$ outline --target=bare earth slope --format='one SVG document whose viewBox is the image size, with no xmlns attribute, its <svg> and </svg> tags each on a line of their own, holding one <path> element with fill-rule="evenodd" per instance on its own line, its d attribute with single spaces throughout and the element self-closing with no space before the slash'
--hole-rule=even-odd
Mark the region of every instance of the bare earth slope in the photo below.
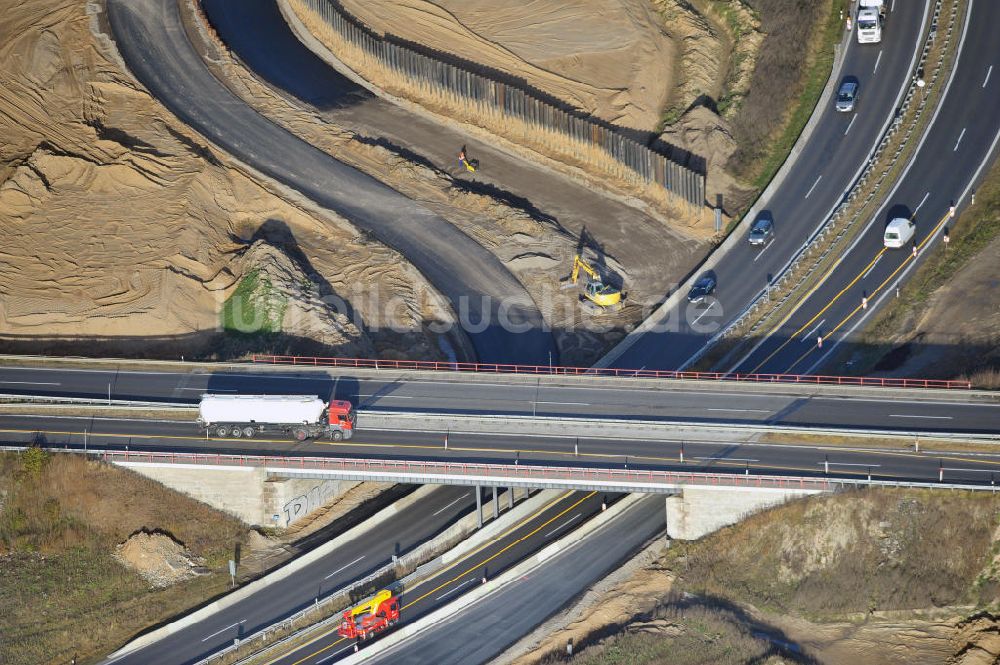
<svg viewBox="0 0 1000 665">
<path fill-rule="evenodd" d="M 0 24 L 0 230 L 5 237 L 0 253 L 0 332 L 7 348 L 16 350 L 180 354 L 214 353 L 220 347 L 220 310 L 246 273 L 293 260 L 299 288 L 308 282 L 319 296 L 353 297 L 360 283 L 366 296 L 351 303 L 357 320 L 325 327 L 318 343 L 328 354 L 359 355 L 376 351 L 388 356 L 443 357 L 434 335 L 427 331 L 426 323 L 449 318 L 421 276 L 394 251 L 364 238 L 354 227 L 330 213 L 320 217 L 285 202 L 230 165 L 132 82 L 92 31 L 93 21 L 80 2 L 33 0 L 8 7 Z M 312 335 L 307 316 L 285 321 L 281 332 L 295 339 Z M 275 251 L 246 253 L 253 242 L 266 241 Z M 370 337 L 359 326 L 374 320 L 384 327 Z M 399 306 L 389 309 L 379 305 L 395 299 Z M 95 336 L 105 340 L 103 348 L 92 341 Z"/>
</svg>

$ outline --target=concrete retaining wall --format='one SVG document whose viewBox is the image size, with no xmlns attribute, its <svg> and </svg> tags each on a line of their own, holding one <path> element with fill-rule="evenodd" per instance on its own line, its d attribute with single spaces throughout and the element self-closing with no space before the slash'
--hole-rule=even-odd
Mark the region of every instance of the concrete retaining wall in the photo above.
<svg viewBox="0 0 1000 665">
<path fill-rule="evenodd" d="M 737 523 L 749 515 L 790 500 L 817 493 L 809 490 L 761 489 L 742 489 L 736 490 L 722 489 L 685 488 L 679 493 L 666 498 L 667 524 L 667 533 L 670 538 L 680 540 L 696 540 L 723 527 Z"/>
<path fill-rule="evenodd" d="M 284 528 L 305 517 L 331 499 L 358 485 L 359 481 L 330 479 L 270 478 L 264 468 L 225 466 L 203 466 L 124 462 L 119 464 L 206 504 L 235 516 L 249 525 L 270 526 Z"/>
</svg>

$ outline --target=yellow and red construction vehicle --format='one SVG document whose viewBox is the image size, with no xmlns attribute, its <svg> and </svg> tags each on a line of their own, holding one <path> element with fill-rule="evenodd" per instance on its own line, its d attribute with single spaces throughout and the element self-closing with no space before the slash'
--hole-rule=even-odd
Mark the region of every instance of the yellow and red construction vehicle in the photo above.
<svg viewBox="0 0 1000 665">
<path fill-rule="evenodd" d="M 398 622 L 400 613 L 400 600 L 388 590 L 381 590 L 370 599 L 350 609 L 344 611 L 342 621 L 338 629 L 338 633 L 341 637 L 363 641 L 370 639 L 379 633 Z"/>
<path fill-rule="evenodd" d="M 576 253 L 571 273 L 569 277 L 569 283 L 562 288 L 569 288 L 577 284 L 580 271 L 583 270 L 589 277 L 582 295 L 587 301 L 601 311 L 618 311 L 622 305 L 622 294 L 621 290 L 603 282 L 600 273 L 586 262 L 580 255 Z"/>
</svg>

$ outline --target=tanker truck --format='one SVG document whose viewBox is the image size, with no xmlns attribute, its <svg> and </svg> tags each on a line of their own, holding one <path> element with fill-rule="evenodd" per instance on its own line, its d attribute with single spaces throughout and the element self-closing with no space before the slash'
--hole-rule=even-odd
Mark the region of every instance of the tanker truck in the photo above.
<svg viewBox="0 0 1000 665">
<path fill-rule="evenodd" d="M 290 435 L 298 441 L 324 437 L 337 441 L 351 438 L 354 430 L 356 414 L 350 402 L 343 400 L 331 400 L 328 404 L 317 396 L 277 395 L 230 395 L 204 394 L 200 400 L 198 422 L 204 432 L 223 438 L 250 438 L 260 434 L 277 434 Z"/>
</svg>

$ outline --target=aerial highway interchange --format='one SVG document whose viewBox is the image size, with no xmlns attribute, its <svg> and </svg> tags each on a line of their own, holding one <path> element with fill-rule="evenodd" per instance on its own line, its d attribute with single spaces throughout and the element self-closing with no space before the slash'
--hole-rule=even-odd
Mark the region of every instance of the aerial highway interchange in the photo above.
<svg viewBox="0 0 1000 665">
<path fill-rule="evenodd" d="M 0 428 L 15 443 L 43 435 L 48 444 L 79 447 L 83 431 L 90 445 L 130 449 L 466 459 L 522 459 L 564 464 L 624 464 L 802 475 L 826 474 L 936 481 L 946 466 L 951 480 L 991 485 L 1000 458 L 978 453 L 886 450 L 861 446 L 838 448 L 779 442 L 688 439 L 682 434 L 640 440 L 614 436 L 448 433 L 448 451 L 439 446 L 442 432 L 363 429 L 365 412 L 430 413 L 459 417 L 484 415 L 601 420 L 655 420 L 686 427 L 720 425 L 880 431 L 918 436 L 997 434 L 1000 406 L 994 398 L 908 391 L 862 394 L 723 388 L 637 381 L 539 379 L 533 383 L 498 377 L 377 377 L 365 372 L 239 369 L 113 369 L 13 364 L 0 367 L 6 394 L 193 404 L 203 392 L 278 391 L 291 394 L 335 395 L 355 401 L 362 413 L 358 436 L 348 442 L 293 442 L 270 439 L 206 440 L 190 422 L 112 417 L 0 415 Z M 554 345 L 527 293 L 496 259 L 451 225 L 392 190 L 342 164 L 264 118 L 226 89 L 210 72 L 182 28 L 176 2 L 108 0 L 108 15 L 119 50 L 137 78 L 180 118 L 250 168 L 351 219 L 405 255 L 452 302 L 516 303 L 507 315 L 532 330 L 510 334 L 497 324 L 471 336 L 479 359 L 539 365 L 549 361 Z M 831 273 L 785 321 L 727 371 L 814 373 L 845 343 L 937 243 L 955 205 L 960 211 L 995 152 L 1000 129 L 1000 93 L 990 75 L 1000 53 L 992 28 L 1000 22 L 996 3 L 970 2 L 954 68 L 926 136 L 885 205 Z M 894 114 L 910 80 L 933 3 L 896 1 L 887 38 L 879 45 L 846 44 L 838 75 L 856 75 L 864 93 L 855 115 L 837 114 L 828 98 L 820 101 L 816 126 L 778 187 L 762 205 L 775 219 L 774 240 L 760 250 L 737 244 L 716 262 L 717 297 L 690 311 L 685 301 L 666 314 L 668 329 L 633 336 L 612 355 L 612 367 L 674 369 L 687 365 L 713 335 L 687 323 L 713 309 L 710 318 L 721 327 L 731 321 L 812 234 L 848 192 Z M 410 641 L 404 662 L 484 662 L 556 611 L 662 527 L 662 507 L 654 497 L 593 536 L 591 557 L 574 548 L 549 561 L 534 578 L 505 587 L 493 603 L 474 606 L 461 625 L 441 624 Z M 445 486 L 352 545 L 273 586 L 265 604 L 254 599 L 114 662 L 194 662 L 229 642 L 231 625 L 264 626 L 323 593 L 313 588 L 318 576 L 341 585 L 379 566 L 390 553 L 389 540 L 404 550 L 434 535 L 474 505 L 469 488 Z M 545 534 L 566 517 L 582 522 L 608 499 L 592 493 L 566 493 L 507 535 L 509 542 L 483 554 L 497 570 L 507 568 L 545 543 Z M 882 248 L 882 224 L 900 208 L 917 219 L 916 255 Z M 332 634 L 281 663 L 329 662 L 348 651 Z M 431 586 L 406 600 L 413 619 L 451 601 L 450 591 Z M 447 582 L 472 587 L 484 563 L 473 558 Z M 375 658 L 399 663 L 399 650 Z"/>
</svg>

